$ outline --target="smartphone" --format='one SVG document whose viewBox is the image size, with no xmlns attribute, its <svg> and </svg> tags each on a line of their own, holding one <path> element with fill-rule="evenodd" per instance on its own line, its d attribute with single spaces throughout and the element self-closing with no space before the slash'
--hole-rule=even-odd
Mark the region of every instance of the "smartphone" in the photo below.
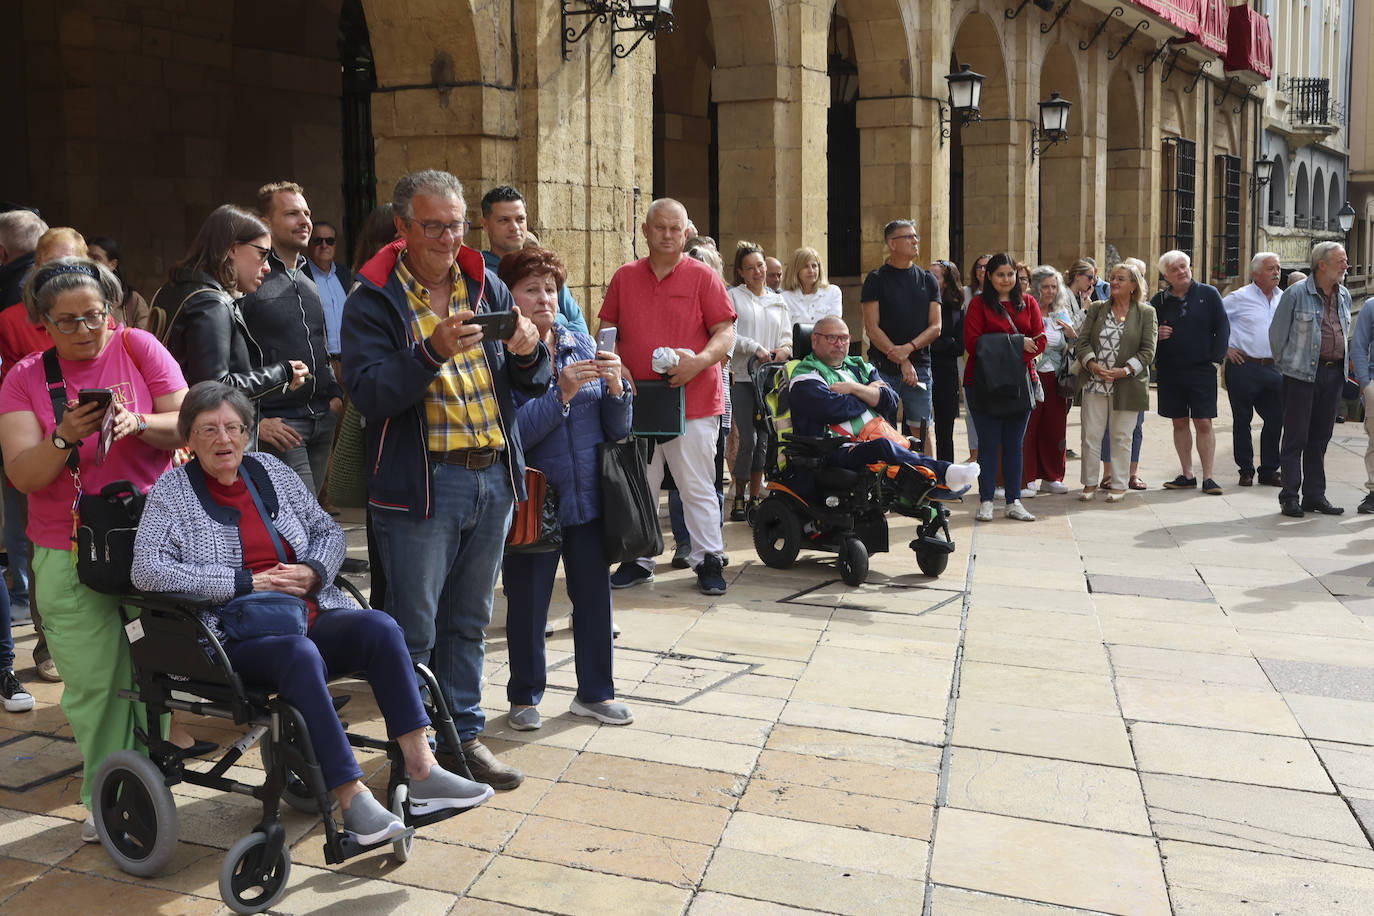
<svg viewBox="0 0 1374 916">
<path fill-rule="evenodd" d="M 96 403 L 100 405 L 102 410 L 108 410 L 113 401 L 113 390 L 108 388 L 98 389 L 81 389 L 78 398 L 78 406 L 84 406 L 91 403 Z"/>
<path fill-rule="evenodd" d="M 512 312 L 494 312 L 474 315 L 463 323 L 478 326 L 482 328 L 484 340 L 505 340 L 511 337 L 516 331 L 519 316 Z"/>
<path fill-rule="evenodd" d="M 615 327 L 606 327 L 598 331 L 597 338 L 597 351 L 614 352 L 618 329 Z"/>
</svg>

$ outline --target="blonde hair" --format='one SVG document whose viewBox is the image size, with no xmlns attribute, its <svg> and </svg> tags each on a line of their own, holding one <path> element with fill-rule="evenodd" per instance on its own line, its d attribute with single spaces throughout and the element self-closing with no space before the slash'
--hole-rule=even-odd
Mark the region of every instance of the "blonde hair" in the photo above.
<svg viewBox="0 0 1374 916">
<path fill-rule="evenodd" d="M 1126 272 L 1136 287 L 1136 292 L 1131 302 L 1135 305 L 1143 305 L 1146 301 L 1146 290 L 1143 272 L 1132 262 L 1138 260 L 1133 258 L 1127 258 L 1110 269 L 1112 274 L 1119 270 Z"/>
<path fill-rule="evenodd" d="M 819 267 L 816 289 L 820 290 L 829 286 L 827 275 L 823 262 L 818 251 L 811 247 L 802 246 L 796 249 L 794 253 L 790 264 L 785 272 L 782 286 L 784 290 L 800 289 L 799 272 L 806 264 L 814 260 Z"/>
<path fill-rule="evenodd" d="M 54 259 L 54 250 L 65 244 L 70 244 L 74 250 L 68 256 L 85 258 L 89 255 L 87 244 L 81 233 L 72 227 L 60 226 L 47 229 L 38 239 L 34 249 L 34 260 L 36 265 L 41 265 Z"/>
</svg>

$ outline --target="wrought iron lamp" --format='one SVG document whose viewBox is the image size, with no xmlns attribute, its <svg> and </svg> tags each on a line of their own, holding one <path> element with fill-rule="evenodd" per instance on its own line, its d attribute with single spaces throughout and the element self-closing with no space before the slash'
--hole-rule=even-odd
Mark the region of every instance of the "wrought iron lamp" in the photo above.
<svg viewBox="0 0 1374 916">
<path fill-rule="evenodd" d="M 1263 156 L 1254 162 L 1254 170 L 1251 182 L 1251 192 L 1253 193 L 1267 185 L 1271 179 L 1275 161 Z"/>
<path fill-rule="evenodd" d="M 1336 220 L 1340 230 L 1343 234 L 1348 234 L 1352 229 L 1356 219 L 1356 212 L 1348 201 L 1347 201 L 1337 214 Z"/>
<path fill-rule="evenodd" d="M 1035 159 L 1050 147 L 1068 138 L 1068 123 L 1072 102 L 1063 99 L 1057 91 L 1052 93 L 1050 98 L 1039 103 L 1040 113 L 1040 126 L 1031 130 L 1031 158 Z M 1046 141 L 1043 148 L 1040 144 L 1042 139 Z"/>
<path fill-rule="evenodd" d="M 616 68 L 616 61 L 627 57 L 647 38 L 653 41 L 659 31 L 670 32 L 674 29 L 673 0 L 560 0 L 562 35 L 562 56 L 565 61 L 570 59 L 570 46 L 581 40 L 595 23 L 611 23 L 612 64 L 612 73 Z M 637 38 L 627 46 L 617 36 L 624 34 L 638 34 Z M 579 30 L 571 21 L 584 18 L 585 22 Z"/>
<path fill-rule="evenodd" d="M 949 86 L 950 117 L 946 118 L 944 104 L 939 104 L 939 120 L 942 126 L 940 133 L 941 145 L 950 137 L 953 119 L 956 115 L 960 117 L 962 126 L 967 126 L 974 122 L 981 120 L 980 107 L 982 83 L 986 77 L 972 70 L 969 64 L 962 64 L 959 71 L 946 76 Z"/>
</svg>

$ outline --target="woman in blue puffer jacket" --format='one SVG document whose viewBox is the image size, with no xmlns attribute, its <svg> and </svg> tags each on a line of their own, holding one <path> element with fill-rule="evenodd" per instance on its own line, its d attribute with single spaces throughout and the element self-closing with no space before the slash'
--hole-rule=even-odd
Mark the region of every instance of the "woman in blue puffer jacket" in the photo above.
<svg viewBox="0 0 1374 916">
<path fill-rule="evenodd" d="M 577 690 L 569 711 L 607 724 L 624 725 L 634 721 L 628 706 L 614 701 L 612 676 L 612 613 L 609 565 L 604 554 L 597 444 L 630 435 L 632 390 L 623 382 L 620 358 L 612 352 L 598 352 L 593 338 L 557 323 L 559 293 L 566 279 L 565 268 L 552 252 L 532 246 L 503 257 L 497 275 L 508 286 L 521 313 L 533 321 L 552 355 L 556 375 L 545 394 L 531 398 L 516 394 L 516 411 L 528 467 L 539 469 L 557 490 L 563 541 L 561 551 L 506 555 L 502 576 L 508 603 L 507 625 L 510 671 L 507 687 L 510 726 L 517 730 L 537 729 L 542 725 L 537 707 L 546 688 L 545 628 L 559 557 L 563 557 L 567 591 L 571 601 Z"/>
</svg>

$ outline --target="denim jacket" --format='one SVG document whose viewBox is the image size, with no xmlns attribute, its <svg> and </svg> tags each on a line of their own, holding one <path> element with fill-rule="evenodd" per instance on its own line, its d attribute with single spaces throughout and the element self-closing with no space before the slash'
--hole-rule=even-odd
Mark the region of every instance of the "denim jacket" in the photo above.
<svg viewBox="0 0 1374 916">
<path fill-rule="evenodd" d="M 1310 382 L 1315 379 L 1319 358 L 1324 301 L 1316 283 L 1316 277 L 1312 276 L 1283 293 L 1270 325 L 1269 337 L 1276 366 L 1283 375 L 1301 381 Z M 1342 285 L 1337 287 L 1343 348 L 1350 334 L 1351 298 L 1347 289 Z"/>
</svg>

